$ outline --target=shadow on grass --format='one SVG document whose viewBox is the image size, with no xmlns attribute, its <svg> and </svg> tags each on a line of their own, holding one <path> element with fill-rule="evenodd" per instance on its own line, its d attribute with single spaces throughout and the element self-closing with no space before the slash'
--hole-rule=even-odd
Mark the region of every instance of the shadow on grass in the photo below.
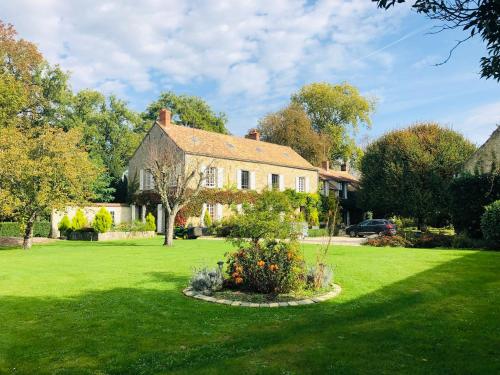
<svg viewBox="0 0 500 375">
<path fill-rule="evenodd" d="M 85 374 L 89 373 L 120 374 L 195 373 L 329 373 L 352 374 L 366 373 L 457 374 L 491 374 L 500 372 L 499 333 L 500 278 L 498 274 L 500 259 L 495 253 L 478 252 L 443 264 L 355 299 L 342 296 L 345 302 L 333 301 L 305 307 L 277 309 L 248 309 L 210 304 L 184 297 L 180 292 L 188 280 L 175 274 L 158 272 L 147 274 L 156 280 L 176 285 L 174 290 L 119 288 L 106 291 L 92 292 L 71 298 L 30 298 L 11 296 L 0 298 L 0 373 L 52 373 Z"/>
</svg>

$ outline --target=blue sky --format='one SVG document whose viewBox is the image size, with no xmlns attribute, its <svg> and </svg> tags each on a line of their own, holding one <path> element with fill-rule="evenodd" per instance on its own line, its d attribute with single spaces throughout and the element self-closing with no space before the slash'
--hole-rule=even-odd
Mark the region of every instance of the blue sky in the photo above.
<svg viewBox="0 0 500 375">
<path fill-rule="evenodd" d="M 287 103 L 291 94 L 304 84 L 317 81 L 336 83 L 346 81 L 358 87 L 363 94 L 376 97 L 378 102 L 371 129 L 362 129 L 357 138 L 363 142 L 375 138 L 389 130 L 406 126 L 416 121 L 436 121 L 463 133 L 476 144 L 481 144 L 500 122 L 500 86 L 496 81 L 479 79 L 479 58 L 485 53 L 481 40 L 470 41 L 458 48 L 449 62 L 439 68 L 432 65 L 445 59 L 454 42 L 465 35 L 459 31 L 449 31 L 434 35 L 427 35 L 436 24 L 413 12 L 405 4 L 388 11 L 379 10 L 370 0 L 337 1 L 189 1 L 157 0 L 112 2 L 104 1 L 21 0 L 0 3 L 1 20 L 14 24 L 21 36 L 36 43 L 50 62 L 59 64 L 72 74 L 71 82 L 74 89 L 92 88 L 116 95 L 128 101 L 133 108 L 140 111 L 162 91 L 169 90 L 201 96 L 217 111 L 224 111 L 229 117 L 228 127 L 233 134 L 242 135 L 266 113 L 277 110 Z"/>
</svg>

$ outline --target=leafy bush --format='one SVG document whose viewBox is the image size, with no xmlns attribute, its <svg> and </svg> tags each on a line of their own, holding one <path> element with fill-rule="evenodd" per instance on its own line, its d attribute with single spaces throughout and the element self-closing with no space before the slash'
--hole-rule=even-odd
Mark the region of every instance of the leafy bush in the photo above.
<svg viewBox="0 0 500 375">
<path fill-rule="evenodd" d="M 278 238 L 283 239 L 295 237 L 295 232 L 292 225 L 293 213 L 292 209 L 286 195 L 273 191 L 265 191 L 257 201 L 252 205 L 244 205 L 243 213 L 237 214 L 233 216 L 233 225 L 230 232 L 229 237 L 236 246 L 241 247 L 255 246 L 262 239 L 272 240 Z"/>
<path fill-rule="evenodd" d="M 101 207 L 99 211 L 96 214 L 92 225 L 95 231 L 99 233 L 104 233 L 110 230 L 112 226 L 112 217 L 110 213 L 105 207 Z"/>
<path fill-rule="evenodd" d="M 204 215 L 203 222 L 205 227 L 211 227 L 212 225 L 212 219 L 208 210 L 209 209 L 206 209 Z"/>
<path fill-rule="evenodd" d="M 319 224 L 319 215 L 318 210 L 317 208 L 313 208 L 310 212 L 309 214 L 308 221 L 309 225 L 314 226 L 318 226 Z"/>
<path fill-rule="evenodd" d="M 132 223 L 122 223 L 115 226 L 114 226 L 113 230 L 116 231 L 122 232 L 143 231 L 148 231 L 147 223 L 143 223 L 142 221 L 138 220 L 137 220 Z"/>
<path fill-rule="evenodd" d="M 234 216 L 228 216 L 230 217 L 225 217 L 221 220 L 213 224 L 212 228 L 211 229 L 212 234 L 213 234 L 218 237 L 228 237 L 233 230 L 235 225 L 235 220 Z"/>
<path fill-rule="evenodd" d="M 466 234 L 470 237 L 477 238 L 482 238 L 481 225 L 481 218 L 484 212 L 486 206 L 495 201 L 500 199 L 500 175 L 497 173 L 485 173 L 487 174 L 467 175 L 461 176 L 455 179 L 451 184 L 451 205 L 452 221 L 456 232 Z"/>
<path fill-rule="evenodd" d="M 458 249 L 486 249 L 490 248 L 494 249 L 495 245 L 491 242 L 484 239 L 471 238 L 465 234 L 461 234 L 453 236 L 451 247 Z"/>
<path fill-rule="evenodd" d="M 369 246 L 380 247 L 411 247 L 411 242 L 401 236 L 397 235 L 392 236 L 380 236 L 368 239 L 365 244 Z"/>
<path fill-rule="evenodd" d="M 487 240 L 500 245 L 500 200 L 496 200 L 496 201 L 485 207 L 485 212 L 481 218 L 481 228 L 484 238 Z"/>
<path fill-rule="evenodd" d="M 71 230 L 71 223 L 69 218 L 66 213 L 58 224 L 58 228 L 61 233 L 65 233 L 69 230 Z"/>
<path fill-rule="evenodd" d="M 313 289 L 319 289 L 326 288 L 332 284 L 333 278 L 333 272 L 332 268 L 324 264 L 320 264 L 316 266 L 310 266 L 307 273 L 306 278 L 306 287 Z"/>
<path fill-rule="evenodd" d="M 216 291 L 222 289 L 224 279 L 220 270 L 216 269 L 211 269 L 203 268 L 194 271 L 193 275 L 190 281 L 191 288 L 202 293 L 202 294 L 209 295 Z"/>
<path fill-rule="evenodd" d="M 156 229 L 155 217 L 154 216 L 152 213 L 148 213 L 145 219 L 145 230 L 148 231 L 155 231 Z"/>
<path fill-rule="evenodd" d="M 309 229 L 308 232 L 308 236 L 311 237 L 324 237 L 329 236 L 328 231 L 326 228 L 321 228 L 319 229 Z"/>
<path fill-rule="evenodd" d="M 303 258 L 300 253 L 298 244 L 295 242 L 280 242 L 273 240 L 269 240 L 248 249 L 240 249 L 239 251 L 229 254 L 227 261 L 228 266 L 227 271 L 230 277 L 229 284 L 233 287 L 253 292 L 278 294 L 279 293 L 286 293 L 301 287 L 304 282 L 305 276 Z"/>
<path fill-rule="evenodd" d="M 443 234 L 428 232 L 424 232 L 419 236 L 412 239 L 412 243 L 413 247 L 418 248 L 428 248 L 447 247 L 452 247 L 453 236 Z"/>
<path fill-rule="evenodd" d="M 18 222 L 0 222 L 0 237 L 20 237 L 24 236 L 24 232 L 22 231 L 21 226 Z M 46 221 L 38 221 L 34 223 L 33 232 L 33 237 L 49 237 L 51 228 L 50 222 Z"/>
<path fill-rule="evenodd" d="M 87 227 L 87 219 L 83 211 L 84 210 L 78 209 L 75 214 L 75 215 L 72 220 L 71 224 L 72 230 L 76 230 L 74 231 L 80 230 Z"/>
</svg>

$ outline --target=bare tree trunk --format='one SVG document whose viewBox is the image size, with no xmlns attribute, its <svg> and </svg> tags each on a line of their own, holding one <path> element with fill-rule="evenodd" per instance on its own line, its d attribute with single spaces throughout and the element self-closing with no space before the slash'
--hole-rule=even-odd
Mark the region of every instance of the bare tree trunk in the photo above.
<svg viewBox="0 0 500 375">
<path fill-rule="evenodd" d="M 175 218 L 177 213 L 172 212 L 167 216 L 165 226 L 165 235 L 164 246 L 173 246 L 173 238 L 175 222 Z"/>
<path fill-rule="evenodd" d="M 31 248 L 32 246 L 33 229 L 34 221 L 34 216 L 32 216 L 28 221 L 26 227 L 24 236 L 23 241 L 23 249 L 27 250 Z"/>
</svg>

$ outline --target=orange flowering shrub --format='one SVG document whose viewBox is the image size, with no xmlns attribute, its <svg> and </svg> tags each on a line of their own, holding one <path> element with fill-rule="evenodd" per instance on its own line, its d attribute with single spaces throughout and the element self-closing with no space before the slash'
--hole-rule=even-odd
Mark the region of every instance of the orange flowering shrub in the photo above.
<svg viewBox="0 0 500 375">
<path fill-rule="evenodd" d="M 299 247 L 296 242 L 280 242 L 273 240 L 269 241 L 262 241 L 253 247 L 244 249 L 227 255 L 227 272 L 230 277 L 227 284 L 231 287 L 253 292 L 264 293 L 286 293 L 301 287 L 305 281 L 305 270 L 303 258 L 301 255 Z"/>
</svg>

